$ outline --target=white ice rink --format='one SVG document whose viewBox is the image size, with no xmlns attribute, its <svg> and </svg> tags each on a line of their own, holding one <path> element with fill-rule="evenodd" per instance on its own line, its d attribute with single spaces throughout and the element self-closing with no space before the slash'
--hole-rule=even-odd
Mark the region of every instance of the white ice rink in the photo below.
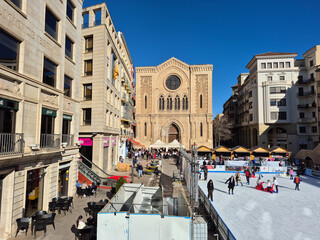
<svg viewBox="0 0 320 240">
<path fill-rule="evenodd" d="M 237 240 L 261 239 L 276 240 L 315 240 L 320 239 L 320 179 L 303 176 L 301 177 L 300 191 L 294 190 L 295 184 L 287 177 L 283 177 L 270 174 L 264 174 L 262 179 L 265 183 L 269 178 L 272 182 L 273 177 L 276 176 L 279 184 L 279 194 L 264 192 L 255 189 L 256 182 L 256 178 L 250 178 L 250 185 L 246 184 L 245 176 L 242 173 L 242 181 L 244 186 L 236 186 L 234 190 L 234 195 L 228 195 L 228 188 L 225 182 L 233 173 L 208 173 L 208 178 L 213 180 L 215 189 L 213 195 L 213 204 L 218 213 L 233 234 Z M 207 195 L 207 181 L 199 181 L 199 185 Z"/>
</svg>

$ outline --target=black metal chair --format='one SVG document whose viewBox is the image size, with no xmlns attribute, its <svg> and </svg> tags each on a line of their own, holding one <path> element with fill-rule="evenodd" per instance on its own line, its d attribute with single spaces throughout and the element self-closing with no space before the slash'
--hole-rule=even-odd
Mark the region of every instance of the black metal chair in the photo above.
<svg viewBox="0 0 320 240">
<path fill-rule="evenodd" d="M 31 218 L 31 233 L 33 236 L 34 229 L 35 221 L 40 220 L 48 213 L 45 211 L 39 211 L 35 213 Z"/>
<path fill-rule="evenodd" d="M 74 223 L 71 228 L 71 232 L 74 233 L 75 237 L 75 240 L 78 238 L 79 234 L 79 229 L 77 229 L 77 228 Z"/>
<path fill-rule="evenodd" d="M 82 229 L 78 229 L 75 225 L 74 223 L 71 228 L 71 233 L 72 231 L 75 235 L 75 240 L 77 239 L 82 240 L 90 240 L 91 238 L 91 233 L 93 228 L 91 227 L 86 227 Z"/>
<path fill-rule="evenodd" d="M 93 209 L 93 208 L 95 204 L 95 202 L 89 202 L 88 203 L 87 202 L 88 208 Z"/>
<path fill-rule="evenodd" d="M 46 225 L 53 225 L 54 230 L 55 229 L 54 218 L 55 220 L 56 213 L 51 213 L 47 214 L 42 218 L 45 219 L 46 223 Z"/>
<path fill-rule="evenodd" d="M 66 212 L 69 211 L 72 213 L 72 212 L 70 208 L 70 203 L 68 202 L 63 202 L 62 204 L 61 202 L 60 210 L 61 212 L 61 210 L 64 211 L 65 216 L 66 214 Z"/>
<path fill-rule="evenodd" d="M 36 232 L 39 231 L 44 231 L 44 238 L 46 235 L 46 220 L 43 218 L 39 219 L 36 219 L 34 223 L 34 239 L 36 239 Z"/>
<path fill-rule="evenodd" d="M 78 197 L 82 197 L 83 195 L 83 193 L 81 187 L 77 187 L 77 191 L 76 192 L 78 196 Z"/>
<path fill-rule="evenodd" d="M 45 211 L 39 211 L 35 213 L 34 216 L 38 216 L 47 214 L 47 212 Z"/>
<path fill-rule="evenodd" d="M 107 204 L 109 201 L 108 199 L 102 199 L 98 202 L 102 202 Z"/>
<path fill-rule="evenodd" d="M 87 217 L 87 225 L 90 226 L 94 226 L 95 224 L 94 218 L 93 217 L 89 217 L 88 219 Z"/>
<path fill-rule="evenodd" d="M 93 215 L 92 211 L 93 210 L 88 207 L 85 207 L 84 210 L 87 217 L 87 215 L 92 216 Z"/>
<path fill-rule="evenodd" d="M 16 237 L 19 231 L 21 230 L 25 230 L 25 234 L 27 237 L 27 234 L 29 226 L 30 218 L 18 218 L 17 220 L 16 218 L 17 225 L 17 229 L 15 237 Z"/>
<path fill-rule="evenodd" d="M 73 197 L 67 197 L 66 200 L 70 205 L 70 208 L 71 206 L 74 210 Z"/>
<path fill-rule="evenodd" d="M 61 201 L 61 198 L 59 197 L 54 197 L 56 198 L 52 198 L 52 202 L 57 202 Z"/>
<path fill-rule="evenodd" d="M 49 202 L 49 211 L 52 212 L 56 212 L 54 211 L 59 210 L 60 206 L 59 208 L 59 203 L 55 202 Z"/>
</svg>

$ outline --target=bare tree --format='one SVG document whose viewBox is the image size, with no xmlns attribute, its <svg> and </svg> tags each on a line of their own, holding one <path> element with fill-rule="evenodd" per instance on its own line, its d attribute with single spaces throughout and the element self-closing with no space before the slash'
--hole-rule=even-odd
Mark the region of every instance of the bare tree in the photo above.
<svg viewBox="0 0 320 240">
<path fill-rule="evenodd" d="M 215 139 L 215 145 L 218 146 L 219 146 L 222 141 L 226 141 L 231 139 L 232 137 L 232 132 L 231 130 L 233 126 L 231 122 L 230 123 L 228 119 L 225 115 L 221 114 L 218 114 L 215 118 L 213 122 L 213 131 Z"/>
</svg>

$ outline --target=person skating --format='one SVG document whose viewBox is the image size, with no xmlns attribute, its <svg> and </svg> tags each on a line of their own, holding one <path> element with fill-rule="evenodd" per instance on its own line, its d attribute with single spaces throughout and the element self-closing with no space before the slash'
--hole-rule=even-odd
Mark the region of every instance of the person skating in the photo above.
<svg viewBox="0 0 320 240">
<path fill-rule="evenodd" d="M 240 173 L 239 172 L 238 170 L 237 173 L 235 175 L 236 180 L 237 184 L 236 183 L 237 187 L 239 183 L 240 184 L 243 186 Z"/>
<path fill-rule="evenodd" d="M 230 195 L 230 189 L 232 192 L 233 195 L 235 193 L 233 193 L 235 185 L 235 180 L 233 175 L 224 183 L 228 183 L 228 190 L 229 188 L 228 192 Z"/>
<path fill-rule="evenodd" d="M 208 198 L 212 200 L 210 201 L 213 201 L 213 197 L 214 185 L 212 179 L 210 179 L 207 185 L 208 193 Z"/>
<path fill-rule="evenodd" d="M 208 170 L 207 165 L 204 165 L 203 167 L 204 177 L 205 182 L 207 180 Z"/>
<path fill-rule="evenodd" d="M 246 169 L 245 172 L 245 174 L 248 186 L 250 183 L 250 173 L 248 169 Z"/>
<path fill-rule="evenodd" d="M 276 193 L 278 193 L 278 182 L 275 176 L 273 179 L 273 183 L 276 188 L 275 194 Z"/>
<path fill-rule="evenodd" d="M 292 167 L 289 172 L 290 178 L 290 180 L 293 180 L 293 176 L 294 172 Z"/>
<path fill-rule="evenodd" d="M 294 178 L 293 182 L 296 184 L 295 189 L 296 190 L 300 190 L 299 185 L 301 180 L 300 179 L 299 175 L 298 175 Z"/>
<path fill-rule="evenodd" d="M 267 180 L 267 191 L 271 193 L 273 193 L 272 189 L 272 185 L 270 181 L 271 180 Z"/>
</svg>

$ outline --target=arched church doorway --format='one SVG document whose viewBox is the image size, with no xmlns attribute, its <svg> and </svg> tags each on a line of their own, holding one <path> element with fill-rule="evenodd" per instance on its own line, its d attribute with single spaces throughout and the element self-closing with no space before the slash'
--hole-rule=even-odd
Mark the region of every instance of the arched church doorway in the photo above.
<svg viewBox="0 0 320 240">
<path fill-rule="evenodd" d="M 169 143 L 176 139 L 176 140 L 180 142 L 180 134 L 178 126 L 176 124 L 172 123 L 169 129 L 168 136 L 168 141 Z"/>
</svg>

